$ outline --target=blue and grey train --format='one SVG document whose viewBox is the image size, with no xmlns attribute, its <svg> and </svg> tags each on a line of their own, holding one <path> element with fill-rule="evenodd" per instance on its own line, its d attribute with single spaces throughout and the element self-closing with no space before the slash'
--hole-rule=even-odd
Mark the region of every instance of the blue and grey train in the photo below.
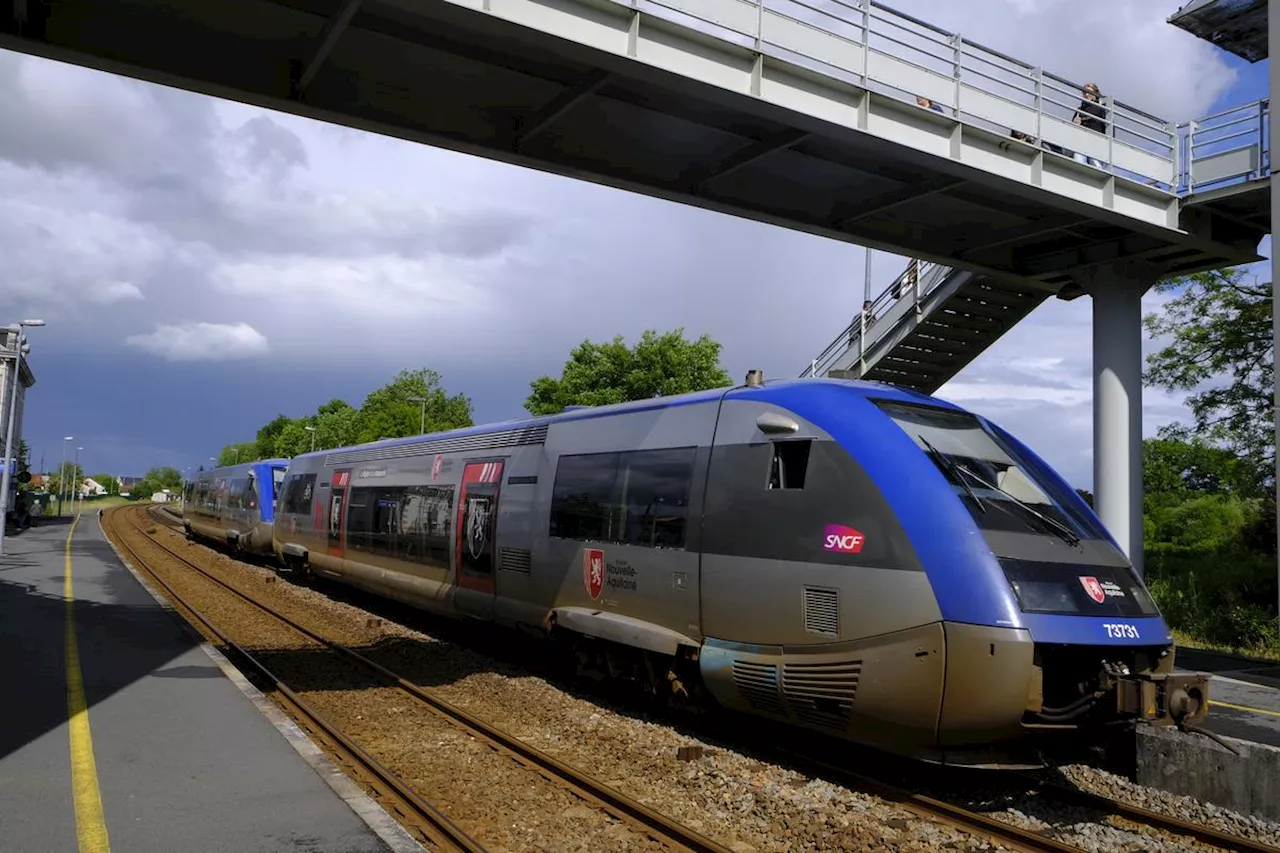
<svg viewBox="0 0 1280 853">
<path fill-rule="evenodd" d="M 1173 672 L 1174 640 L 1140 578 L 1088 505 L 1044 461 L 994 423 L 938 399 L 880 383 L 817 379 L 765 383 L 755 370 L 741 386 L 302 454 L 289 462 L 274 528 L 274 550 L 286 569 L 342 582 L 449 616 L 491 621 L 544 637 L 583 673 L 629 678 L 668 700 L 696 705 L 706 702 L 932 761 L 990 767 L 1024 766 L 1036 733 L 1078 730 L 1119 719 L 1196 722 L 1207 712 L 1206 678 Z"/>
<path fill-rule="evenodd" d="M 183 498 L 183 525 L 188 537 L 210 539 L 248 554 L 271 557 L 274 553 L 272 530 L 280 489 L 289 463 L 289 459 L 271 459 L 215 468 L 201 472 L 185 486 Z"/>
</svg>

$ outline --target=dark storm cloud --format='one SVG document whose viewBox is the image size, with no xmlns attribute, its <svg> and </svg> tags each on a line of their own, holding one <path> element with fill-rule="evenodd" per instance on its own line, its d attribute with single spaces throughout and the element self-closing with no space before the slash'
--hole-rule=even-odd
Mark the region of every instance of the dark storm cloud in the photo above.
<svg viewBox="0 0 1280 853">
<path fill-rule="evenodd" d="M 437 209 L 425 203 L 373 197 L 326 198 L 295 180 L 308 166 L 307 148 L 296 133 L 265 113 L 232 128 L 224 128 L 211 99 L 0 51 L 0 115 L 22 118 L 0 122 L 0 161 L 57 175 L 75 174 L 110 191 L 113 204 L 129 221 L 154 229 L 170 241 L 207 246 L 227 259 L 256 255 L 305 255 L 323 257 L 392 254 L 414 259 L 440 254 L 476 259 L 497 255 L 527 239 L 537 220 L 510 210 L 449 206 Z M 22 225 L 0 219 L 0 228 L 16 233 Z"/>
</svg>

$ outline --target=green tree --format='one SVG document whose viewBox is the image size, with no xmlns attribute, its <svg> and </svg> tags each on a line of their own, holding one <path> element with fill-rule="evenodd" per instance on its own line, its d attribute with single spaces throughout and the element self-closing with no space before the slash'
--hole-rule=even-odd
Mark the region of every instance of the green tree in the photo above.
<svg viewBox="0 0 1280 853">
<path fill-rule="evenodd" d="M 1229 449 L 1213 445 L 1193 435 L 1189 440 L 1166 437 L 1143 440 L 1143 483 L 1148 505 L 1184 500 L 1196 494 L 1229 494 L 1244 498 L 1261 497 L 1262 474 L 1250 458 L 1238 456 Z"/>
<path fill-rule="evenodd" d="M 16 453 L 17 464 L 15 474 L 20 474 L 24 472 L 30 473 L 29 448 L 24 440 L 19 439 L 17 444 Z M 18 483 L 16 487 L 19 491 L 31 491 L 35 488 L 31 482 L 25 483 Z"/>
<path fill-rule="evenodd" d="M 651 330 L 646 330 L 634 348 L 628 347 L 620 335 L 605 344 L 585 340 L 572 351 L 559 379 L 545 375 L 531 382 L 532 392 L 525 402 L 525 408 L 533 415 L 555 414 L 572 405 L 598 406 L 684 393 L 732 385 L 731 379 L 719 363 L 721 345 L 705 334 L 694 341 L 685 340 L 683 327 L 660 335 Z"/>
<path fill-rule="evenodd" d="M 350 445 L 358 443 L 361 429 L 361 411 L 342 400 L 335 398 L 319 408 L 312 424 L 316 429 L 315 445 L 317 449 L 325 449 Z"/>
<path fill-rule="evenodd" d="M 280 414 L 257 431 L 254 455 L 257 460 L 275 457 L 280 436 L 293 421 L 285 414 Z"/>
<path fill-rule="evenodd" d="M 167 488 L 173 492 L 178 492 L 182 484 L 182 474 L 176 469 L 168 466 L 152 467 L 147 472 L 133 489 L 131 495 L 134 499 L 149 500 L 153 494 Z"/>
<path fill-rule="evenodd" d="M 227 445 L 222 448 L 216 462 L 216 466 L 224 466 L 254 461 L 261 458 L 258 454 L 258 443 L 254 441 Z"/>
<path fill-rule="evenodd" d="M 1144 317 L 1144 325 L 1153 336 L 1171 336 L 1171 343 L 1147 358 L 1146 383 L 1168 390 L 1195 391 L 1186 399 L 1195 423 L 1190 428 L 1178 425 L 1160 430 L 1162 437 L 1184 440 L 1194 436 L 1226 448 L 1249 460 L 1263 487 L 1273 480 L 1274 467 L 1272 284 L 1249 280 L 1242 269 L 1229 268 L 1173 279 L 1156 286 L 1157 292 L 1178 292 L 1161 314 Z"/>
<path fill-rule="evenodd" d="M 68 461 L 61 468 L 50 475 L 46 489 L 50 494 L 55 495 L 61 494 L 65 485 L 72 493 L 85 478 L 85 471 L 76 463 Z"/>
<path fill-rule="evenodd" d="M 115 476 L 105 473 L 101 473 L 92 476 L 93 480 L 100 484 L 103 488 L 107 490 L 107 495 L 119 495 L 119 481 Z"/>
<path fill-rule="evenodd" d="M 386 438 L 402 437 L 466 427 L 473 424 L 470 400 L 464 394 L 448 395 L 441 385 L 441 377 L 436 371 L 428 369 L 401 370 L 391 382 L 369 393 L 360 410 L 359 441 L 366 442 Z M 425 399 L 425 404 L 412 401 L 413 397 Z"/>
</svg>

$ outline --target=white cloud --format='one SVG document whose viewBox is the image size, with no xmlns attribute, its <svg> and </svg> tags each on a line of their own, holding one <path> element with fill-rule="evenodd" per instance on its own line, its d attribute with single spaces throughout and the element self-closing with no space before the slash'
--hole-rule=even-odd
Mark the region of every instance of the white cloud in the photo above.
<svg viewBox="0 0 1280 853">
<path fill-rule="evenodd" d="M 89 291 L 88 298 L 96 304 L 105 305 L 123 301 L 141 300 L 145 298 L 141 290 L 135 284 L 119 281 L 104 283 Z"/>
<path fill-rule="evenodd" d="M 1097 82 L 1104 94 L 1170 121 L 1185 121 L 1208 113 L 1217 98 L 1231 86 L 1236 77 L 1217 48 L 1167 23 L 1167 19 L 1185 0 L 1115 0 L 1087 2 L 1063 0 L 895 0 L 894 8 L 1076 83 Z"/>
<path fill-rule="evenodd" d="M 224 361 L 266 354 L 269 348 L 267 339 L 247 323 L 223 324 L 197 322 L 174 325 L 160 324 L 152 333 L 132 335 L 125 339 L 128 345 L 150 352 L 170 361 Z"/>
</svg>

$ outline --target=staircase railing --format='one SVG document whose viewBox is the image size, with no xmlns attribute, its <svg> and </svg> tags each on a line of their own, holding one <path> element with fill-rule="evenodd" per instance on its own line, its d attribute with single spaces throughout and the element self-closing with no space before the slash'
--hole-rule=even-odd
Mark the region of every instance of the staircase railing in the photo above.
<svg viewBox="0 0 1280 853">
<path fill-rule="evenodd" d="M 905 316 L 920 317 L 925 299 L 946 280 L 953 268 L 930 262 L 913 259 L 899 275 L 863 309 L 801 373 L 800 379 L 824 375 L 831 367 L 851 350 L 856 349 L 860 376 L 865 370 L 865 359 L 870 349 L 883 332 L 894 325 L 880 322 L 906 299 L 912 307 Z"/>
<path fill-rule="evenodd" d="M 1181 165 L 1173 188 L 1182 197 L 1236 183 L 1264 178 L 1270 175 L 1270 99 L 1264 98 L 1256 101 L 1177 125 L 1175 162 Z M 932 262 L 912 260 L 900 274 L 831 341 L 799 376 L 806 378 L 823 375 L 852 350 L 857 349 L 858 376 L 865 373 L 867 352 L 892 324 L 877 323 L 893 310 L 902 298 L 910 296 L 916 317 L 920 317 L 922 300 L 946 280 L 952 269 Z"/>
</svg>

